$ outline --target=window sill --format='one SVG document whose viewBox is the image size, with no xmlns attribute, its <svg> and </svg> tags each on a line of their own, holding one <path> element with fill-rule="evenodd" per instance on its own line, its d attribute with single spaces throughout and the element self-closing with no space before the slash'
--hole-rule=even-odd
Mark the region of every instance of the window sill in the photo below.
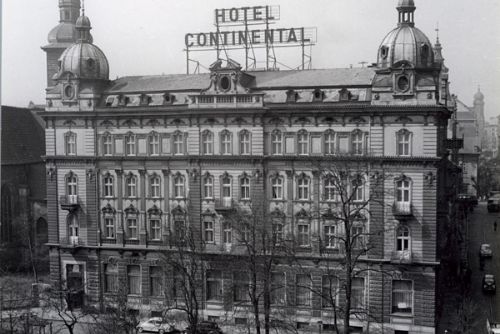
<svg viewBox="0 0 500 334">
<path fill-rule="evenodd" d="M 409 312 L 394 312 L 390 314 L 390 316 L 399 317 L 410 318 L 414 317 L 413 313 Z"/>
<path fill-rule="evenodd" d="M 271 202 L 285 202 L 288 200 L 284 199 L 270 199 Z"/>
</svg>

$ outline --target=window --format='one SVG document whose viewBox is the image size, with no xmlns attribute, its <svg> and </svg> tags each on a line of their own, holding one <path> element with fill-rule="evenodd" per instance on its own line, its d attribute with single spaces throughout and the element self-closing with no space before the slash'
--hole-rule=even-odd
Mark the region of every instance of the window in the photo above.
<svg viewBox="0 0 500 334">
<path fill-rule="evenodd" d="M 135 155 L 136 153 L 136 139 L 134 134 L 128 134 L 125 138 L 125 143 L 126 155 L 131 156 Z"/>
<path fill-rule="evenodd" d="M 153 266 L 151 267 L 150 268 L 150 295 L 153 296 L 162 296 L 163 294 L 163 279 L 162 268 L 158 266 Z"/>
<path fill-rule="evenodd" d="M 275 272 L 271 273 L 271 289 L 270 294 L 271 304 L 274 305 L 284 305 L 285 303 L 285 274 L 282 272 Z"/>
<path fill-rule="evenodd" d="M 336 187 L 334 178 L 330 176 L 324 179 L 324 195 L 323 197 L 325 201 L 335 201 L 335 189 Z"/>
<path fill-rule="evenodd" d="M 185 239 L 185 232 L 186 234 L 185 227 L 185 221 L 183 220 L 175 220 L 174 223 L 174 234 L 175 240 L 179 242 L 183 242 Z"/>
<path fill-rule="evenodd" d="M 113 148 L 112 144 L 113 144 L 112 140 L 112 136 L 110 134 L 106 134 L 102 137 L 103 149 L 103 153 L 105 156 L 109 156 L 113 154 Z"/>
<path fill-rule="evenodd" d="M 209 270 L 211 271 L 207 271 L 206 277 L 207 293 L 207 301 L 217 301 L 221 302 L 223 300 L 222 295 L 222 275 L 221 271 L 213 270 Z"/>
<path fill-rule="evenodd" d="M 272 199 L 278 200 L 282 200 L 283 198 L 283 178 L 279 177 L 276 177 L 271 180 L 272 186 Z"/>
<path fill-rule="evenodd" d="M 302 131 L 299 131 L 297 139 L 298 145 L 298 151 L 299 155 L 307 155 L 309 152 L 309 138 L 308 133 L 304 130 L 300 130 Z"/>
<path fill-rule="evenodd" d="M 207 175 L 207 176 L 204 177 L 203 184 L 203 195 L 205 199 L 209 199 L 213 198 L 213 177 Z"/>
<path fill-rule="evenodd" d="M 127 267 L 128 289 L 128 294 L 136 295 L 140 295 L 141 293 L 141 279 L 140 266 L 136 265 L 129 265 Z"/>
<path fill-rule="evenodd" d="M 212 221 L 204 221 L 203 226 L 204 224 L 204 241 L 208 243 L 213 243 L 214 241 L 214 222 Z"/>
<path fill-rule="evenodd" d="M 183 135 L 181 132 L 177 131 L 177 132 L 173 134 L 172 138 L 173 144 L 173 151 L 174 155 L 183 155 L 184 153 L 184 140 Z"/>
<path fill-rule="evenodd" d="M 324 237 L 325 247 L 328 248 L 337 248 L 337 236 L 336 232 L 337 226 L 332 224 L 330 224 L 324 226 Z"/>
<path fill-rule="evenodd" d="M 309 186 L 310 182 L 309 178 L 305 176 L 302 176 L 298 178 L 298 190 L 297 199 L 300 200 L 309 200 Z"/>
<path fill-rule="evenodd" d="M 202 137 L 202 153 L 206 155 L 211 155 L 215 152 L 213 151 L 214 139 L 213 134 L 211 131 L 207 130 L 203 132 Z"/>
<path fill-rule="evenodd" d="M 358 277 L 354 277 L 352 280 L 351 300 L 352 308 L 355 309 L 361 309 L 364 307 L 364 303 L 365 287 L 364 278 Z"/>
<path fill-rule="evenodd" d="M 171 287 L 172 289 L 172 293 L 173 297 L 177 300 L 183 300 L 184 296 L 184 292 L 189 288 L 186 283 L 186 279 L 182 273 L 178 271 L 174 271 L 176 272 L 173 272 L 173 283 Z"/>
<path fill-rule="evenodd" d="M 309 276 L 307 275 L 297 275 L 296 278 L 296 305 L 299 306 L 310 306 L 311 302 L 311 280 Z"/>
<path fill-rule="evenodd" d="M 410 201 L 410 191 L 411 193 L 410 181 L 405 179 L 406 180 L 400 180 L 396 182 L 396 201 L 399 202 L 404 202 L 409 203 Z"/>
<path fill-rule="evenodd" d="M 410 247 L 410 231 L 408 227 L 404 226 L 400 226 L 397 230 L 396 245 L 396 250 L 399 251 L 409 251 Z"/>
<path fill-rule="evenodd" d="M 229 155 L 232 154 L 232 136 L 230 132 L 226 130 L 224 130 L 221 134 L 221 154 L 225 155 Z"/>
<path fill-rule="evenodd" d="M 354 180 L 351 183 L 351 197 L 354 202 L 360 202 L 364 200 L 364 182 L 362 177 L 360 176 L 356 176 Z"/>
<path fill-rule="evenodd" d="M 149 220 L 150 232 L 150 239 L 153 240 L 161 240 L 161 220 L 159 219 L 151 219 Z"/>
<path fill-rule="evenodd" d="M 322 293 L 321 291 L 322 298 L 322 308 L 331 308 L 337 304 L 338 288 L 338 278 L 332 275 L 322 275 Z"/>
<path fill-rule="evenodd" d="M 271 151 L 272 155 L 281 155 L 282 153 L 282 145 L 283 139 L 281 131 L 277 130 L 276 130 L 272 132 L 271 137 Z"/>
<path fill-rule="evenodd" d="M 137 178 L 133 175 L 129 175 L 126 179 L 126 197 L 137 197 Z"/>
<path fill-rule="evenodd" d="M 352 248 L 355 249 L 364 249 L 364 229 L 362 225 L 360 225 L 356 224 L 356 225 L 351 227 L 351 232 Z"/>
<path fill-rule="evenodd" d="M 103 181 L 104 185 L 104 197 L 112 197 L 114 196 L 113 181 L 113 177 L 109 174 L 105 176 Z"/>
<path fill-rule="evenodd" d="M 244 243 L 247 242 L 251 241 L 250 229 L 248 225 L 245 223 L 241 223 L 241 230 L 239 234 L 240 234 L 240 242 Z"/>
<path fill-rule="evenodd" d="M 395 313 L 397 312 L 402 313 L 412 313 L 413 297 L 413 285 L 412 281 L 408 280 L 393 280 L 392 285 L 392 312 Z"/>
<path fill-rule="evenodd" d="M 76 133 L 70 132 L 69 132 L 65 134 L 65 145 L 66 155 L 76 155 Z"/>
<path fill-rule="evenodd" d="M 411 134 L 412 133 L 407 130 L 403 129 L 397 133 L 397 155 L 400 156 L 410 156 L 411 154 L 411 149 L 410 151 L 411 145 Z"/>
<path fill-rule="evenodd" d="M 327 131 L 324 135 L 324 153 L 328 155 L 332 155 L 335 154 L 335 133 L 332 131 Z"/>
<path fill-rule="evenodd" d="M 231 198 L 231 179 L 229 176 L 225 176 L 222 180 L 222 198 Z"/>
<path fill-rule="evenodd" d="M 184 178 L 182 175 L 178 175 L 174 177 L 174 197 L 177 198 L 184 198 L 185 194 L 184 183 Z"/>
<path fill-rule="evenodd" d="M 250 133 L 246 130 L 242 130 L 244 131 L 241 131 L 239 136 L 240 142 L 240 152 L 238 152 L 242 155 L 247 155 L 251 154 L 250 149 Z"/>
<path fill-rule="evenodd" d="M 250 180 L 248 177 L 244 177 L 240 179 L 240 199 L 245 200 L 249 200 L 250 198 Z"/>
<path fill-rule="evenodd" d="M 77 238 L 79 235 L 79 225 L 78 218 L 76 214 L 71 214 L 67 216 L 68 222 L 68 230 L 69 228 L 68 234 L 70 238 Z"/>
<path fill-rule="evenodd" d="M 66 180 L 66 193 L 69 197 L 69 198 L 71 202 L 71 196 L 77 196 L 77 177 L 75 174 L 71 173 L 70 174 Z"/>
<path fill-rule="evenodd" d="M 105 278 L 105 292 L 111 293 L 116 292 L 118 292 L 118 266 L 115 264 L 107 264 L 106 263 L 104 272 Z"/>
<path fill-rule="evenodd" d="M 115 229 L 114 218 L 109 217 L 105 217 L 104 219 L 105 231 L 105 237 L 108 239 L 115 239 Z"/>
<path fill-rule="evenodd" d="M 304 221 L 299 221 L 297 228 L 298 228 L 298 245 L 303 247 L 305 246 L 309 246 L 310 244 L 310 228 L 309 223 L 303 222 Z"/>
<path fill-rule="evenodd" d="M 228 222 L 224 221 L 223 224 L 223 243 L 226 244 L 231 244 L 232 242 L 232 229 L 231 222 Z"/>
<path fill-rule="evenodd" d="M 149 145 L 149 153 L 154 156 L 159 155 L 160 145 L 159 135 L 157 133 L 153 133 L 148 136 Z"/>
<path fill-rule="evenodd" d="M 137 239 L 138 237 L 138 233 L 137 219 L 135 218 L 127 218 L 127 225 L 126 223 L 127 231 L 127 235 L 128 239 Z"/>
<path fill-rule="evenodd" d="M 284 227 L 282 223 L 280 222 L 274 222 L 273 225 L 273 236 L 275 245 L 278 245 L 282 243 L 284 239 Z"/>
<path fill-rule="evenodd" d="M 233 272 L 233 291 L 234 295 L 233 295 L 235 303 L 236 302 L 240 302 L 249 300 L 249 281 L 248 274 L 245 272 L 236 271 L 238 272 Z"/>
<path fill-rule="evenodd" d="M 150 194 L 152 198 L 160 198 L 161 194 L 160 181 L 160 177 L 158 176 L 152 176 L 150 179 Z"/>
<path fill-rule="evenodd" d="M 355 155 L 362 155 L 363 153 L 363 133 L 360 131 L 356 131 L 351 135 L 352 149 L 352 153 Z"/>
</svg>

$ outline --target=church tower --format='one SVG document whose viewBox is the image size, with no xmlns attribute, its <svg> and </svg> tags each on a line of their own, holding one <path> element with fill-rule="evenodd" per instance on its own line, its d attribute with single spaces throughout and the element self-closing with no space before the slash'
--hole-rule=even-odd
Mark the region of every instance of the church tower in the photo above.
<svg viewBox="0 0 500 334">
<path fill-rule="evenodd" d="M 479 86 L 478 90 L 474 97 L 473 107 L 476 118 L 478 125 L 478 131 L 483 137 L 484 133 L 485 123 L 484 112 L 484 95 L 481 91 Z M 483 140 L 482 138 L 481 145 L 483 145 Z"/>
<path fill-rule="evenodd" d="M 59 9 L 60 15 L 59 24 L 50 31 L 48 35 L 48 44 L 41 48 L 46 52 L 47 58 L 47 87 L 52 87 L 55 83 L 53 77 L 58 71 L 58 60 L 66 48 L 76 42 L 77 38 L 77 32 L 75 28 L 75 24 L 80 14 L 80 0 L 59 0 Z"/>
</svg>

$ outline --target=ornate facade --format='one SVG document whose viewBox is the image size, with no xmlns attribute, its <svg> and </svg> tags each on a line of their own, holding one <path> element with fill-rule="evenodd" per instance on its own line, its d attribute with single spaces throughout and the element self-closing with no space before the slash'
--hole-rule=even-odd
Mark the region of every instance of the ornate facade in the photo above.
<svg viewBox="0 0 500 334">
<path fill-rule="evenodd" d="M 354 286 L 357 306 L 370 309 L 370 318 L 353 318 L 351 325 L 358 330 L 369 328 L 400 333 L 434 333 L 436 318 L 436 271 L 439 265 L 437 250 L 439 221 L 446 213 L 436 210 L 439 197 L 444 191 L 441 166 L 446 163 L 446 133 L 449 116 L 447 78 L 440 45 L 434 46 L 414 24 L 414 0 L 400 0 L 397 8 L 399 16 L 398 26 L 385 37 L 378 51 L 378 63 L 367 68 L 260 72 L 246 72 L 233 60 L 214 62 L 208 74 L 125 77 L 114 80 L 108 78 L 108 63 L 103 52 L 91 41 L 89 20 L 83 13 L 75 24 L 76 40 L 60 56 L 57 70 L 47 91 L 47 106 L 42 115 L 46 122 L 46 156 L 51 274 L 54 283 L 84 282 L 85 303 L 101 306 L 114 290 L 113 277 L 127 277 L 130 304 L 159 311 L 164 299 L 168 299 L 173 274 L 158 270 L 159 252 L 174 247 L 181 232 L 187 228 L 194 232 L 208 257 L 202 308 L 203 317 L 221 320 L 241 297 L 235 290 L 241 280 L 234 231 L 222 223 L 226 210 L 265 198 L 265 211 L 275 216 L 280 232 L 301 255 L 305 266 L 310 266 L 310 284 L 321 287 L 325 266 L 333 266 L 342 259 L 342 252 L 328 237 L 343 232 L 322 213 L 336 209 L 337 201 L 322 170 L 341 165 L 364 167 L 363 186 L 357 195 L 361 201 L 378 187 L 385 193 L 381 201 L 369 203 L 368 213 L 358 228 L 368 233 L 372 247 L 361 258 L 360 267 L 375 269 L 357 277 Z M 285 309 L 298 328 L 332 328 L 332 314 L 319 297 L 299 287 L 303 277 L 286 266 L 280 269 L 280 281 L 287 281 L 276 309 Z M 247 317 L 244 311 L 227 320 L 239 324 Z M 383 182 L 376 185 L 372 175 L 384 175 Z M 381 272 L 391 272 L 389 278 Z"/>
</svg>

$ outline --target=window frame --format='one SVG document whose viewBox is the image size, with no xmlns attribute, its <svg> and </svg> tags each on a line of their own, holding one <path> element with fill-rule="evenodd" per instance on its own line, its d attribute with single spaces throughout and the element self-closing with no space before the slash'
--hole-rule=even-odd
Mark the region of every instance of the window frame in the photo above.
<svg viewBox="0 0 500 334">
<path fill-rule="evenodd" d="M 334 177 L 330 175 L 327 175 L 323 180 L 323 200 L 327 202 L 336 202 L 337 200 L 337 188 L 336 186 Z"/>
<path fill-rule="evenodd" d="M 185 198 L 186 191 L 185 186 L 185 176 L 179 173 L 175 175 L 174 174 L 173 183 L 173 194 L 175 199 L 181 199 Z"/>
<path fill-rule="evenodd" d="M 351 153 L 356 156 L 360 156 L 364 154 L 365 145 L 364 140 L 365 142 L 365 137 L 364 133 L 360 130 L 356 130 L 351 133 Z"/>
<path fill-rule="evenodd" d="M 327 221 L 326 220 L 323 224 L 323 233 L 324 247 L 327 249 L 337 249 L 339 248 L 339 244 L 338 240 L 339 230 L 338 232 L 339 226 L 335 222 Z M 332 233 L 332 229 L 333 227 L 333 231 Z"/>
<path fill-rule="evenodd" d="M 286 274 L 283 272 L 271 272 L 271 281 L 270 285 L 271 289 L 270 294 L 270 301 L 271 305 L 286 305 Z M 278 279 L 275 278 L 278 277 Z"/>
<path fill-rule="evenodd" d="M 149 278 L 150 288 L 149 295 L 152 297 L 160 297 L 164 296 L 164 283 L 163 268 L 160 266 L 150 266 L 149 269 Z"/>
<path fill-rule="evenodd" d="M 114 216 L 107 216 L 105 215 L 103 219 L 104 220 L 105 238 L 109 240 L 115 240 L 116 238 L 116 229 Z M 111 220 L 112 224 L 108 224 Z M 112 236 L 110 236 L 110 232 L 112 232 Z"/>
<path fill-rule="evenodd" d="M 78 194 L 78 176 L 75 174 L 71 172 L 70 174 L 66 176 L 66 195 L 69 196 L 77 196 Z"/>
<path fill-rule="evenodd" d="M 274 200 L 283 200 L 284 198 L 284 180 L 282 176 L 276 176 L 271 178 L 271 199 Z M 279 197 L 278 194 L 275 190 L 279 190 Z"/>
<path fill-rule="evenodd" d="M 311 245 L 311 224 L 309 221 L 303 220 L 299 220 L 297 223 L 297 246 L 302 247 L 310 247 Z M 306 227 L 305 229 L 303 228 Z"/>
<path fill-rule="evenodd" d="M 233 285 L 233 301 L 237 303 L 244 303 L 250 300 L 249 292 L 250 284 L 249 274 L 245 271 L 232 271 Z"/>
<path fill-rule="evenodd" d="M 214 196 L 214 177 L 210 175 L 205 175 L 203 179 L 203 198 L 206 199 L 213 200 Z"/>
<path fill-rule="evenodd" d="M 366 281 L 364 277 L 353 277 L 351 285 L 352 310 L 353 309 L 361 309 L 365 307 L 366 301 Z M 359 282 L 362 281 L 362 285 L 358 286 L 354 283 L 357 281 Z M 355 298 L 359 297 L 355 295 L 357 291 L 360 295 L 359 301 Z"/>
<path fill-rule="evenodd" d="M 251 192 L 250 179 L 249 177 L 245 175 L 239 179 L 240 183 L 240 200 L 242 200 L 247 201 L 251 199 Z"/>
<path fill-rule="evenodd" d="M 399 225 L 396 231 L 396 243 L 395 247 L 396 251 L 401 252 L 407 252 L 411 250 L 411 231 L 409 227 L 405 225 Z"/>
<path fill-rule="evenodd" d="M 149 233 L 149 240 L 154 241 L 161 241 L 162 237 L 161 231 L 162 229 L 162 222 L 160 218 L 161 217 L 151 217 L 148 219 Z M 154 221 L 157 224 L 153 224 Z"/>
<path fill-rule="evenodd" d="M 103 266 L 105 266 L 104 270 L 104 292 L 107 293 L 117 293 L 119 289 L 119 283 L 118 285 L 119 278 L 118 265 L 116 264 L 107 263 Z"/>
<path fill-rule="evenodd" d="M 300 156 L 305 156 L 309 155 L 309 141 L 310 143 L 309 137 L 309 133 L 305 130 L 300 130 L 297 134 L 297 154 Z"/>
<path fill-rule="evenodd" d="M 103 180 L 103 197 L 108 198 L 113 198 L 114 196 L 114 176 L 108 173 L 104 175 Z"/>
<path fill-rule="evenodd" d="M 66 132 L 64 136 L 65 140 L 65 155 L 72 156 L 76 156 L 77 154 L 77 135 L 75 132 L 69 131 L 67 132 Z"/>
<path fill-rule="evenodd" d="M 159 175 L 154 174 L 152 175 L 151 175 L 149 179 L 150 197 L 153 198 L 161 198 L 161 179 Z"/>
<path fill-rule="evenodd" d="M 139 265 L 127 265 L 127 288 L 128 295 L 135 295 L 139 296 L 142 294 L 141 283 L 141 266 Z M 132 283 L 138 284 L 133 288 L 135 289 L 132 289 Z M 138 269 L 137 273 L 136 271 L 132 272 L 131 268 L 132 269 Z M 135 279 L 134 280 L 133 283 L 131 278 Z"/>
<path fill-rule="evenodd" d="M 233 153 L 232 133 L 228 130 L 226 129 L 220 132 L 220 154 L 223 155 L 232 155 Z"/>
<path fill-rule="evenodd" d="M 251 134 L 247 129 L 240 131 L 239 136 L 239 141 L 240 155 L 251 155 Z"/>
<path fill-rule="evenodd" d="M 392 282 L 391 293 L 391 313 L 394 313 L 413 314 L 414 310 L 414 282 L 413 280 L 405 279 L 401 279 L 399 280 L 393 280 Z M 408 294 L 409 294 L 410 303 L 409 307 L 405 308 L 407 311 L 401 309 L 396 305 L 395 304 L 395 293 Z M 403 289 L 395 289 L 395 282 L 409 282 L 410 284 L 410 288 L 409 290 Z"/>
<path fill-rule="evenodd" d="M 152 156 L 159 156 L 160 154 L 160 135 L 156 132 L 151 132 L 148 136 L 148 147 L 149 155 Z"/>
<path fill-rule="evenodd" d="M 139 227 L 138 221 L 138 217 L 134 215 L 135 216 L 127 216 L 126 219 L 126 239 L 129 240 L 137 240 L 139 239 L 139 235 L 138 231 Z M 134 220 L 135 224 L 131 226 L 131 221 L 132 223 Z M 130 232 L 132 231 L 136 231 L 134 233 Z"/>
<path fill-rule="evenodd" d="M 125 144 L 125 155 L 128 156 L 136 156 L 137 154 L 137 145 L 136 141 L 137 141 L 136 135 L 132 133 L 127 133 L 125 136 L 124 140 Z"/>
<path fill-rule="evenodd" d="M 279 130 L 276 129 L 271 132 L 271 155 L 283 155 L 283 133 Z"/>
<path fill-rule="evenodd" d="M 232 243 L 232 225 L 230 221 L 223 221 L 222 224 L 222 238 L 223 244 L 227 245 L 231 245 Z"/>
<path fill-rule="evenodd" d="M 339 278 L 331 274 L 321 275 L 321 307 L 324 309 L 331 309 L 339 305 L 339 300 L 340 282 Z M 334 290 L 335 291 L 333 296 L 330 292 Z M 332 299 L 334 304 L 331 305 Z M 326 281 L 327 284 L 325 284 L 325 277 Z"/>
<path fill-rule="evenodd" d="M 226 176 L 222 176 L 221 181 L 221 199 L 230 198 L 232 199 L 232 177 L 228 175 L 224 175 Z M 225 196 L 226 190 L 230 191 L 229 192 L 229 196 Z M 230 181 L 228 183 L 224 182 L 226 181 Z"/>
<path fill-rule="evenodd" d="M 327 155 L 335 155 L 337 150 L 336 149 L 336 134 L 332 129 L 325 131 L 323 138 L 324 142 L 324 154 Z"/>
<path fill-rule="evenodd" d="M 204 130 L 202 134 L 202 154 L 205 155 L 213 155 L 214 153 L 214 135 L 212 131 L 208 130 Z"/>
<path fill-rule="evenodd" d="M 181 131 L 178 130 L 172 134 L 172 151 L 173 155 L 179 156 L 185 154 L 185 150 L 184 135 Z"/>
<path fill-rule="evenodd" d="M 206 302 L 223 302 L 223 278 L 221 270 L 207 270 L 205 275 L 206 277 L 205 281 L 206 285 Z M 216 293 L 213 296 L 212 293 Z"/>
<path fill-rule="evenodd" d="M 138 193 L 137 184 L 137 176 L 133 174 L 129 174 L 125 179 L 125 192 L 126 198 L 137 198 L 137 191 Z"/>
<path fill-rule="evenodd" d="M 297 200 L 302 201 L 309 201 L 311 193 L 310 188 L 311 182 L 310 178 L 306 175 L 302 175 L 297 178 Z"/>
<path fill-rule="evenodd" d="M 105 133 L 102 137 L 102 143 L 103 155 L 106 156 L 112 156 L 114 152 L 113 147 L 114 142 L 113 139 L 112 135 L 108 133 Z"/>
<path fill-rule="evenodd" d="M 310 275 L 306 274 L 296 274 L 295 281 L 295 294 L 296 292 L 295 301 L 295 306 L 300 307 L 310 307 L 312 302 L 311 293 L 311 279 Z M 299 282 L 303 277 L 307 282 L 308 287 L 300 282 Z M 301 296 L 302 292 L 304 295 Z"/>
<path fill-rule="evenodd" d="M 216 223 L 212 220 L 204 220 L 203 223 L 203 241 L 206 243 L 215 243 L 215 229 L 214 224 Z"/>
</svg>

